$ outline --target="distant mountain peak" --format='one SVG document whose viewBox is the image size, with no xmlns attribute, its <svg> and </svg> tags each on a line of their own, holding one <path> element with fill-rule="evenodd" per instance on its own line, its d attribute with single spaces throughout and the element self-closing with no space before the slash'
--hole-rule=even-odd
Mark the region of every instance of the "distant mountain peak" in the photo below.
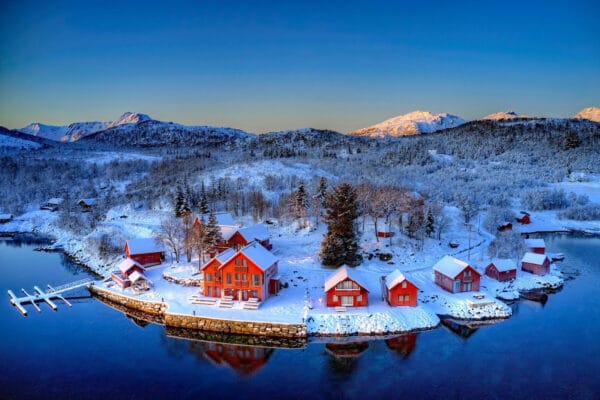
<svg viewBox="0 0 600 400">
<path fill-rule="evenodd" d="M 465 120 L 457 116 L 446 113 L 432 113 L 428 111 L 417 110 L 406 114 L 397 116 L 371 126 L 351 132 L 350 135 L 361 136 L 367 136 L 376 138 L 408 136 L 424 133 L 431 133 L 440 130 L 454 127 L 465 123 Z"/>
<path fill-rule="evenodd" d="M 574 117 L 574 118 L 579 119 L 585 119 L 596 122 L 600 122 L 600 107 L 592 106 L 593 107 L 588 107 L 583 109 L 577 113 Z"/>
<path fill-rule="evenodd" d="M 534 118 L 534 117 L 522 114 L 519 114 L 512 110 L 507 110 L 509 111 L 505 111 L 493 113 L 486 116 L 481 119 L 486 120 L 493 120 L 497 121 L 502 120 L 507 120 L 525 118 Z"/>
<path fill-rule="evenodd" d="M 107 129 L 112 127 L 130 123 L 137 123 L 152 120 L 152 118 L 146 114 L 131 112 L 127 111 L 118 118 L 108 124 Z"/>
</svg>

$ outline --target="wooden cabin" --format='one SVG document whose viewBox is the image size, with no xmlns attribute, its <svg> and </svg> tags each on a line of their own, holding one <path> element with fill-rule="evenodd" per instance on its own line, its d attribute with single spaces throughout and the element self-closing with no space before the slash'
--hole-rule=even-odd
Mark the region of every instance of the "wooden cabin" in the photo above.
<svg viewBox="0 0 600 400">
<path fill-rule="evenodd" d="M 538 254 L 545 254 L 546 250 L 545 242 L 544 239 L 525 239 L 525 244 L 527 248 L 527 251 L 530 252 Z"/>
<path fill-rule="evenodd" d="M 479 291 L 480 287 L 480 279 L 481 275 L 471 266 L 467 263 L 447 255 L 444 257 L 434 265 L 435 283 L 444 289 L 452 293 L 476 291 Z"/>
<path fill-rule="evenodd" d="M 63 199 L 61 198 L 51 198 L 39 209 L 43 210 L 52 211 L 57 211 L 62 203 L 63 203 Z"/>
<path fill-rule="evenodd" d="M 161 246 L 152 238 L 140 238 L 136 239 L 131 239 L 126 242 L 124 250 L 125 254 L 125 257 L 134 259 L 140 264 L 146 267 L 161 264 L 165 258 L 165 253 Z"/>
<path fill-rule="evenodd" d="M 380 238 L 390 238 L 394 236 L 394 232 L 389 231 L 380 229 L 380 230 L 377 231 L 377 236 Z"/>
<path fill-rule="evenodd" d="M 0 224 L 8 223 L 8 222 L 12 221 L 13 217 L 13 215 L 11 214 L 0 214 Z"/>
<path fill-rule="evenodd" d="M 255 241 L 259 243 L 268 250 L 272 250 L 272 246 L 270 243 L 270 234 L 266 225 L 262 224 L 258 224 L 249 227 L 241 228 L 235 232 L 229 240 L 229 247 L 242 247 L 248 244 L 253 241 Z"/>
<path fill-rule="evenodd" d="M 78 201 L 78 204 L 82 209 L 85 212 L 91 211 L 91 209 L 97 205 L 98 199 L 96 198 L 85 198 L 87 199 L 82 199 Z"/>
<path fill-rule="evenodd" d="M 548 257 L 544 254 L 535 253 L 527 252 L 524 256 L 521 262 L 521 270 L 528 272 L 538 275 L 545 275 L 549 273 L 550 267 L 550 261 Z"/>
<path fill-rule="evenodd" d="M 355 271 L 346 266 L 342 266 L 331 275 L 325 282 L 324 287 L 327 299 L 326 303 L 328 307 L 360 307 L 368 305 L 368 295 L 369 291 L 359 283 L 359 280 Z"/>
<path fill-rule="evenodd" d="M 384 297 L 391 306 L 411 306 L 413 307 L 417 305 L 417 296 L 418 288 L 412 283 L 397 269 L 396 269 L 384 278 L 384 283 L 383 287 L 384 291 Z"/>
<path fill-rule="evenodd" d="M 522 213 L 522 215 L 520 218 L 516 218 L 516 221 L 520 223 L 521 224 L 530 224 L 531 222 L 530 217 L 528 213 Z"/>
<path fill-rule="evenodd" d="M 127 258 L 118 264 L 117 270 L 113 271 L 111 275 L 111 279 L 123 288 L 131 286 L 131 282 L 130 278 L 132 274 L 136 273 L 143 275 L 145 274 L 145 270 L 143 266 L 133 259 Z M 139 279 L 138 275 L 133 276 L 137 279 Z"/>
<path fill-rule="evenodd" d="M 517 267 L 514 261 L 506 259 L 495 259 L 489 263 L 485 269 L 485 274 L 489 277 L 498 281 L 507 281 L 516 278 Z"/>
<path fill-rule="evenodd" d="M 201 268 L 204 278 L 204 295 L 208 297 L 214 297 L 231 296 L 238 301 L 247 301 L 250 297 L 263 301 L 279 291 L 279 283 L 277 258 L 257 242 L 253 242 L 239 250 L 229 249 L 217 255 L 210 260 Z"/>
</svg>

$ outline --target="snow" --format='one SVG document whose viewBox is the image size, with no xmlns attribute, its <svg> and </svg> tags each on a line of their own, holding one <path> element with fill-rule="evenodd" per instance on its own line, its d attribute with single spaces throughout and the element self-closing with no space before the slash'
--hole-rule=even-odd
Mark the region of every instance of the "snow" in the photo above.
<svg viewBox="0 0 600 400">
<path fill-rule="evenodd" d="M 412 135 L 416 135 L 422 133 L 429 133 L 444 129 L 451 128 L 465 123 L 465 120 L 457 116 L 445 113 L 437 114 L 426 111 L 415 111 L 407 114 L 394 117 L 372 126 L 351 132 L 350 135 L 362 136 L 366 136 L 374 138 L 395 137 Z"/>
<path fill-rule="evenodd" d="M 386 282 L 386 286 L 389 290 L 393 288 L 404 281 L 407 278 L 397 269 L 394 270 L 394 271 L 387 276 L 385 282 Z"/>
<path fill-rule="evenodd" d="M 237 226 L 236 222 L 234 220 L 232 215 L 228 212 L 215 212 L 214 214 L 218 225 L 233 226 Z M 210 215 L 208 214 L 201 214 L 196 218 L 199 218 L 203 220 L 205 224 L 207 223 Z"/>
<path fill-rule="evenodd" d="M 495 258 L 491 261 L 499 272 L 505 272 L 509 271 L 514 270 L 518 267 L 517 266 L 513 260 L 505 259 L 501 259 Z"/>
<path fill-rule="evenodd" d="M 97 198 L 86 198 L 78 200 L 78 203 L 83 203 L 88 206 L 93 206 L 97 204 L 98 200 Z"/>
<path fill-rule="evenodd" d="M 218 254 L 212 259 L 208 262 L 203 265 L 201 269 L 203 269 L 209 265 L 211 260 L 215 260 L 219 261 L 221 265 L 223 264 L 230 259 L 236 254 L 235 250 L 232 248 L 230 248 Z"/>
<path fill-rule="evenodd" d="M 0 220 L 9 220 L 13 218 L 12 214 L 0 214 Z"/>
<path fill-rule="evenodd" d="M 334 287 L 339 283 L 347 279 L 350 279 L 356 283 L 360 285 L 360 279 L 358 271 L 352 270 L 346 266 L 342 266 L 335 271 L 330 277 L 326 279 L 324 286 L 325 292 L 327 292 Z"/>
<path fill-rule="evenodd" d="M 548 257 L 544 254 L 533 253 L 531 252 L 526 252 L 522 259 L 522 262 L 530 263 L 538 265 L 542 265 L 546 259 Z"/>
<path fill-rule="evenodd" d="M 128 245 L 130 255 L 146 254 L 149 253 L 163 252 L 165 250 L 157 244 L 155 238 L 137 238 L 135 239 L 129 239 L 127 242 L 127 247 Z"/>
<path fill-rule="evenodd" d="M 129 258 L 127 258 L 120 263 L 119 262 L 118 269 L 122 272 L 120 273 L 125 273 L 135 266 L 139 267 L 143 269 L 143 267 L 138 263 L 134 260 Z"/>
<path fill-rule="evenodd" d="M 546 248 L 545 243 L 543 239 L 536 238 L 532 238 L 530 239 L 525 239 L 525 244 L 527 247 L 528 248 Z"/>
<path fill-rule="evenodd" d="M 490 114 L 482 118 L 482 120 L 493 120 L 497 121 L 502 120 L 508 120 L 526 118 L 536 118 L 534 117 L 522 114 L 519 114 L 511 110 L 510 111 L 498 112 Z"/>
<path fill-rule="evenodd" d="M 47 201 L 47 204 L 52 205 L 59 205 L 63 202 L 63 198 L 52 198 Z"/>
<path fill-rule="evenodd" d="M 221 235 L 221 237 L 226 241 L 232 238 L 235 233 L 238 232 L 239 228 L 237 225 L 232 226 L 226 225 L 218 225 Z"/>
<path fill-rule="evenodd" d="M 454 278 L 467 267 L 470 265 L 463 261 L 457 259 L 448 255 L 446 255 L 433 266 L 433 269 L 449 277 Z"/>
<path fill-rule="evenodd" d="M 20 148 L 25 149 L 35 149 L 41 147 L 41 145 L 35 142 L 6 135 L 0 134 L 0 147 Z"/>
<path fill-rule="evenodd" d="M 262 241 L 270 238 L 269 230 L 266 225 L 262 224 L 257 224 L 251 226 L 239 229 L 239 232 L 245 240 L 249 242 L 254 240 L 258 240 Z"/>
<path fill-rule="evenodd" d="M 143 274 L 136 270 L 135 271 L 131 273 L 128 277 L 129 280 L 133 283 L 137 282 L 139 279 L 143 279 L 148 280 Z"/>
<path fill-rule="evenodd" d="M 579 119 L 585 119 L 596 122 L 600 122 L 600 108 L 598 107 L 593 106 L 591 107 L 585 108 L 578 112 L 574 117 L 574 118 Z"/>
<path fill-rule="evenodd" d="M 241 249 L 240 252 L 247 257 L 263 271 L 267 269 L 279 260 L 270 252 L 257 242 L 253 242 Z"/>
</svg>

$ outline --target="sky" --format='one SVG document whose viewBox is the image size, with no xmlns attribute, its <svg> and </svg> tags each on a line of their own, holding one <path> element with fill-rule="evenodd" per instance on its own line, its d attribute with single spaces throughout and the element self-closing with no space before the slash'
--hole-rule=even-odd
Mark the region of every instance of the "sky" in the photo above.
<svg viewBox="0 0 600 400">
<path fill-rule="evenodd" d="M 287 1 L 143 2 L 0 0 L 0 125 L 16 129 L 33 122 L 61 125 L 77 121 L 112 121 L 126 111 L 146 113 L 155 119 L 193 125 L 229 126 L 257 133 L 310 126 L 347 132 L 377 123 L 387 118 L 417 110 L 448 112 L 469 120 L 499 111 L 512 110 L 529 115 L 568 117 L 589 106 L 600 106 L 600 3 L 596 1 L 527 1 L 421 2 Z"/>
</svg>

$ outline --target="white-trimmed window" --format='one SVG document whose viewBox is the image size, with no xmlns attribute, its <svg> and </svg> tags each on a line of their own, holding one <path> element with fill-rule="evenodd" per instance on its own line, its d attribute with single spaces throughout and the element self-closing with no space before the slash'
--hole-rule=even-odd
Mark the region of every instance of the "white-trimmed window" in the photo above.
<svg viewBox="0 0 600 400">
<path fill-rule="evenodd" d="M 207 273 L 206 276 L 206 281 L 208 282 L 212 282 L 213 278 L 212 280 L 213 277 L 211 273 Z"/>
<path fill-rule="evenodd" d="M 252 285 L 255 286 L 259 286 L 260 284 L 260 275 L 258 274 L 252 274 Z"/>
<path fill-rule="evenodd" d="M 337 295 L 333 295 L 332 297 L 332 301 L 335 302 L 339 301 L 338 300 L 338 296 Z"/>
<path fill-rule="evenodd" d="M 356 299 L 357 303 L 361 303 L 362 301 L 362 295 L 360 295 L 356 297 Z"/>
<path fill-rule="evenodd" d="M 354 305 L 354 300 L 353 296 L 341 296 L 341 305 L 344 306 L 348 306 L 350 307 Z"/>
<path fill-rule="evenodd" d="M 346 280 L 337 284 L 336 287 L 338 289 L 344 290 L 359 289 L 358 285 L 352 281 L 348 280 Z"/>
<path fill-rule="evenodd" d="M 401 288 L 406 288 L 407 286 L 407 282 L 405 281 L 404 280 L 401 284 Z"/>
</svg>

